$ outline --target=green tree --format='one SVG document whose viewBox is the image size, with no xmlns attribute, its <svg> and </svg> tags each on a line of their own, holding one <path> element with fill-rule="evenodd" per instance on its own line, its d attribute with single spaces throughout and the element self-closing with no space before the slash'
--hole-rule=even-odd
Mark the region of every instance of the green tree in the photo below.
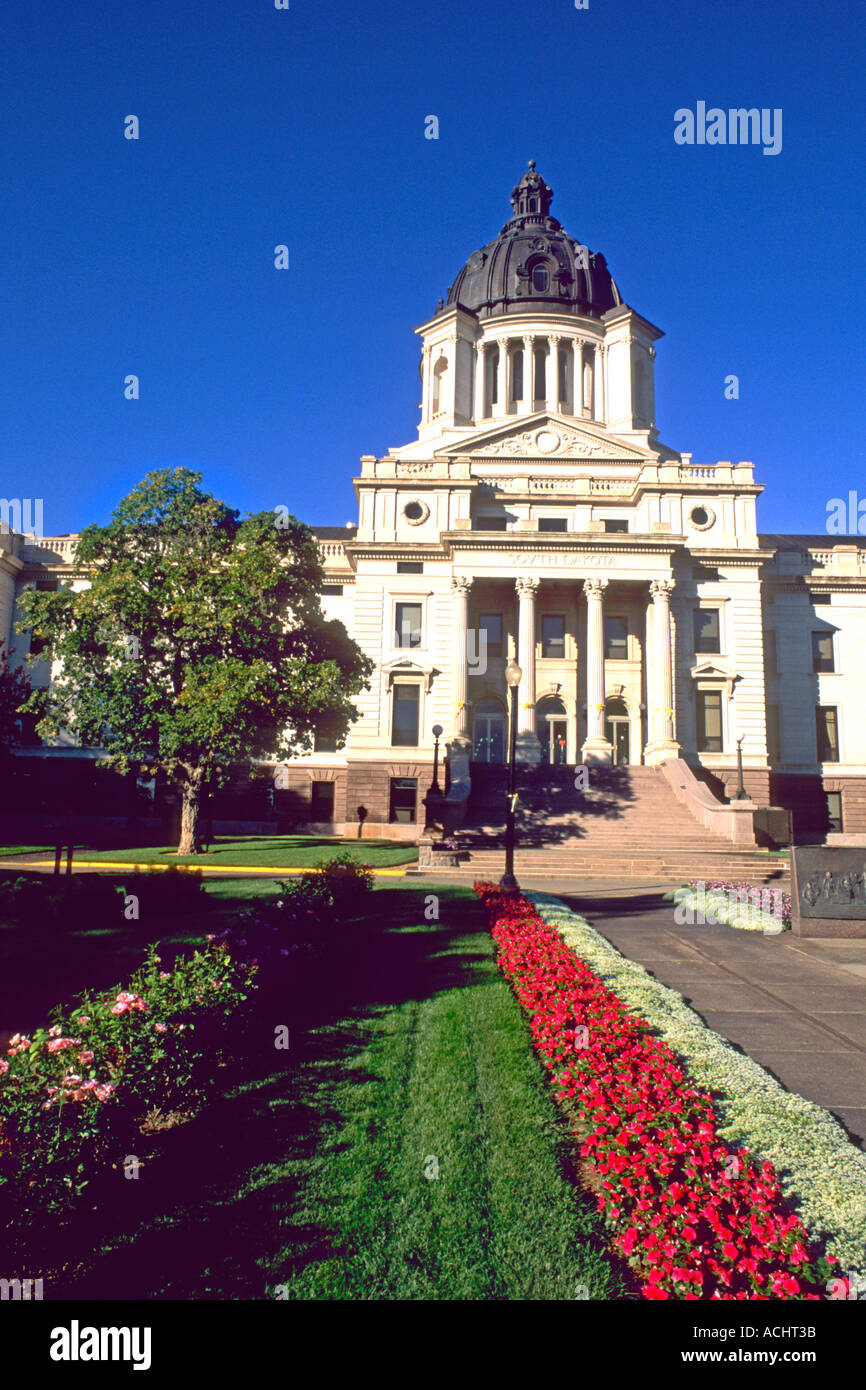
<svg viewBox="0 0 866 1390">
<path fill-rule="evenodd" d="M 9 664 L 4 644 L 0 641 L 0 765 L 9 756 L 11 749 L 20 742 L 20 711 L 31 693 L 31 687 L 26 672 L 22 667 L 12 668 Z"/>
<path fill-rule="evenodd" d="M 29 590 L 22 599 L 23 623 L 48 642 L 61 667 L 49 691 L 32 694 L 27 706 L 42 715 L 37 730 L 47 738 L 69 729 L 86 745 L 104 748 L 108 763 L 124 772 L 135 765 L 165 774 L 181 789 L 182 813 L 179 855 L 200 848 L 199 811 L 205 787 L 216 785 L 231 765 L 257 758 L 285 758 L 310 749 L 316 731 L 343 738 L 357 712 L 350 699 L 367 685 L 373 667 L 338 622 L 324 620 L 318 595 L 324 577 L 314 536 L 307 526 L 280 511 L 238 518 L 240 514 L 200 489 L 201 473 L 182 468 L 151 473 L 119 504 L 108 526 L 89 526 L 79 538 L 73 573 L 88 586 L 67 584 L 54 593 Z"/>
</svg>

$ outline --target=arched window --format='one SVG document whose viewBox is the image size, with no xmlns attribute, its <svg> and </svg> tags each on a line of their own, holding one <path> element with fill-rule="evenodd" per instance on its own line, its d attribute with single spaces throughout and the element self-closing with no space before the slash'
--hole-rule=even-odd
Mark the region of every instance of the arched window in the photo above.
<svg viewBox="0 0 866 1390">
<path fill-rule="evenodd" d="M 592 415 L 593 371 L 592 364 L 586 360 L 583 367 L 583 405 L 588 414 Z"/>
<path fill-rule="evenodd" d="M 536 197 L 529 200 L 529 212 L 533 213 L 537 212 L 538 204 Z"/>
<path fill-rule="evenodd" d="M 434 367 L 433 376 L 432 410 L 434 414 L 439 412 L 443 408 L 444 396 L 444 379 L 448 366 L 445 356 L 439 358 Z"/>
<path fill-rule="evenodd" d="M 532 281 L 533 289 L 539 293 L 546 293 L 549 288 L 549 272 L 548 267 L 542 264 L 537 264 L 532 271 Z"/>
</svg>

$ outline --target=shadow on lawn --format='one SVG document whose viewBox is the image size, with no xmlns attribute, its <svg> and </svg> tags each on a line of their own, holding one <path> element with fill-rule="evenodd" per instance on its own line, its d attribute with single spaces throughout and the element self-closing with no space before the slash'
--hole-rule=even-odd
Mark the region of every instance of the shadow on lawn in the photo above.
<svg viewBox="0 0 866 1390">
<path fill-rule="evenodd" d="M 422 928 L 425 893 L 383 888 L 375 893 L 369 918 L 361 925 L 349 925 L 334 957 L 308 963 L 289 985 L 260 993 L 220 1093 L 193 1119 L 155 1136 L 142 1136 L 136 1155 L 144 1162 L 138 1180 L 125 1180 L 119 1170 L 87 1195 L 86 1208 L 62 1228 L 45 1232 L 50 1267 L 58 1272 L 46 1280 L 46 1296 L 98 1299 L 259 1299 L 274 1295 L 267 1285 L 270 1270 L 278 1263 L 287 1281 L 311 1261 L 339 1257 L 328 1230 L 309 1223 L 304 1210 L 305 1164 L 324 1151 L 326 1135 L 341 1118 L 321 1105 L 322 1088 L 338 1084 L 369 1085 L 378 1079 L 356 1065 L 377 1015 L 385 1009 L 470 983 L 491 967 L 488 953 L 458 950 L 457 941 L 474 932 L 487 935 L 483 912 L 476 900 L 456 897 L 448 906 L 449 926 L 438 923 Z M 290 1028 L 290 1049 L 283 1053 L 274 1050 L 274 1028 L 282 1023 Z M 291 1266 L 286 1268 L 285 1247 L 292 1248 Z M 40 1259 L 32 1245 L 27 1258 Z"/>
</svg>

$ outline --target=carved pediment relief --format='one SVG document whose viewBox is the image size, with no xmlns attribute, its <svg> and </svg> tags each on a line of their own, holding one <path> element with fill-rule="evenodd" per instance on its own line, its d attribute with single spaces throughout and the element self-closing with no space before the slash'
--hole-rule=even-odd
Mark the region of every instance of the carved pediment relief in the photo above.
<svg viewBox="0 0 866 1390">
<path fill-rule="evenodd" d="M 603 459 L 610 460 L 643 461 L 648 456 L 633 447 L 611 439 L 603 434 L 556 417 L 542 416 L 530 421 L 510 421 L 494 431 L 487 431 L 473 439 L 464 438 L 459 445 L 436 452 L 444 454 L 454 452 L 480 459 L 495 458 Z"/>
</svg>

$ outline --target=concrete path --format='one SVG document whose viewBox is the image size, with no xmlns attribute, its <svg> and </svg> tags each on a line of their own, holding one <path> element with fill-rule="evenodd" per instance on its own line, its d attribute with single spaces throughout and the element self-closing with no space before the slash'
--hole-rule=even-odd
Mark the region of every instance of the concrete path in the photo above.
<svg viewBox="0 0 866 1390">
<path fill-rule="evenodd" d="M 714 1031 L 721 1034 L 777 1077 L 787 1089 L 821 1105 L 837 1117 L 857 1144 L 866 1149 L 866 940 L 801 939 L 787 932 L 773 937 L 722 926 L 682 926 L 675 924 L 673 905 L 663 903 L 657 891 L 623 891 L 622 885 L 582 885 L 576 892 L 548 880 L 544 891 L 555 892 L 627 957 L 643 965 L 662 982 L 679 992 Z"/>
</svg>

